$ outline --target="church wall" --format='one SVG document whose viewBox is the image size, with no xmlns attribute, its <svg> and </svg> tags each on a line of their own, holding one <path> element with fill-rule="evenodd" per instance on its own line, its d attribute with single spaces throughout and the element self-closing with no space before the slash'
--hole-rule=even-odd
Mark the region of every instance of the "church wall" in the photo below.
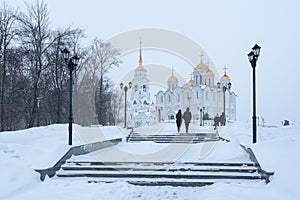
<svg viewBox="0 0 300 200">
<path fill-rule="evenodd" d="M 159 92 L 156 97 L 156 103 L 157 108 L 161 105 L 160 109 L 163 114 L 163 119 L 168 120 L 170 116 L 175 114 L 180 109 L 184 112 L 189 106 L 193 116 L 193 120 L 200 120 L 200 108 L 203 109 L 204 107 L 204 113 L 208 113 L 211 118 L 215 117 L 216 115 L 220 116 L 222 113 L 224 108 L 223 107 L 224 95 L 222 90 L 215 87 L 210 88 L 208 87 L 202 88 L 197 86 L 193 86 L 192 89 L 186 86 L 182 88 L 176 87 L 173 92 L 169 90 L 164 93 L 163 92 Z M 228 119 L 236 120 L 236 109 L 235 94 L 226 90 L 225 97 L 225 103 L 226 115 Z M 163 105 L 161 102 L 161 98 L 163 98 Z"/>
</svg>

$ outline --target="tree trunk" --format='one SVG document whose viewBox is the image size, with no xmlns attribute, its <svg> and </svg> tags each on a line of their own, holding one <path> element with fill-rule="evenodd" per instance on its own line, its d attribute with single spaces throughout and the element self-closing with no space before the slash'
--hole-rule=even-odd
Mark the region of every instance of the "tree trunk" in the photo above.
<svg viewBox="0 0 300 200">
<path fill-rule="evenodd" d="M 6 52 L 4 48 L 3 57 L 3 66 L 2 64 L 3 71 L 2 75 L 1 92 L 1 132 L 5 130 L 4 125 L 4 109 L 5 89 L 6 73 L 6 61 L 5 63 L 6 59 L 5 60 L 6 56 Z"/>
</svg>

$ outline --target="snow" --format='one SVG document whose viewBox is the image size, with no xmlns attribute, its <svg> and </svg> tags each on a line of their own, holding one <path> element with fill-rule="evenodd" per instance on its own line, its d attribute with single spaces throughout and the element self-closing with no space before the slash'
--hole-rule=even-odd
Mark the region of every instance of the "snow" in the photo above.
<svg viewBox="0 0 300 200">
<path fill-rule="evenodd" d="M 67 144 L 68 138 L 68 125 L 60 125 L 56 124 L 48 126 L 12 132 L 4 132 L 0 134 L 0 199 L 7 200 L 32 199 L 62 199 L 66 200 L 83 199 L 207 199 L 215 200 L 224 199 L 300 199 L 298 188 L 300 175 L 299 171 L 300 163 L 298 152 L 300 152 L 300 129 L 299 125 L 284 127 L 259 127 L 257 132 L 258 140 L 256 144 L 251 144 L 251 124 L 244 122 L 231 122 L 219 131 L 220 136 L 230 140 L 230 142 L 216 142 L 209 144 L 196 144 L 184 146 L 177 156 L 176 161 L 212 161 L 229 162 L 250 161 L 246 154 L 241 149 L 239 144 L 251 147 L 264 170 L 275 172 L 275 175 L 271 177 L 271 182 L 266 185 L 264 181 L 239 183 L 216 183 L 210 186 L 200 187 L 181 187 L 135 186 L 121 181 L 110 183 L 89 183 L 83 178 L 64 179 L 56 177 L 46 179 L 43 183 L 39 179 L 39 174 L 33 170 L 53 166 L 69 148 Z M 149 142 L 143 143 L 127 143 L 123 142 L 115 146 L 94 153 L 104 156 L 100 159 L 112 159 L 111 153 L 117 150 L 124 153 L 125 159 L 129 157 L 140 158 L 146 155 L 159 155 L 167 148 L 165 144 L 158 144 Z M 73 141 L 75 145 L 113 138 L 121 137 L 124 139 L 127 134 L 126 130 L 114 126 L 102 127 L 95 126 L 91 127 L 82 127 L 74 124 L 74 136 Z M 83 160 L 91 158 L 91 155 L 77 156 L 76 160 Z M 177 129 L 174 125 L 166 124 L 160 130 L 168 128 Z M 180 144 L 172 145 L 172 150 L 180 148 Z M 161 159 L 166 158 L 162 154 Z"/>
</svg>

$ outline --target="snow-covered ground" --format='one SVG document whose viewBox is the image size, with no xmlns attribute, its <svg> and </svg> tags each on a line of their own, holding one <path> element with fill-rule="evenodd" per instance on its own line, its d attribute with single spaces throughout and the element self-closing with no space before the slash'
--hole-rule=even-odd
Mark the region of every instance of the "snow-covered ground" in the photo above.
<svg viewBox="0 0 300 200">
<path fill-rule="evenodd" d="M 62 199 L 66 200 L 85 199 L 183 199 L 300 199 L 298 181 L 300 177 L 298 152 L 300 152 L 300 126 L 278 127 L 269 128 L 265 127 L 258 127 L 258 144 L 251 145 L 251 124 L 244 122 L 232 122 L 220 130 L 220 136 L 230 139 L 230 143 L 218 143 L 211 146 L 206 156 L 200 155 L 195 156 L 195 152 L 202 148 L 204 144 L 192 145 L 182 153 L 179 160 L 205 159 L 211 161 L 235 161 L 240 160 L 244 161 L 248 159 L 246 154 L 239 149 L 240 143 L 252 148 L 264 170 L 276 172 L 268 185 L 262 181 L 254 183 L 217 183 L 210 186 L 202 187 L 156 187 L 134 186 L 123 182 L 107 183 L 88 183 L 82 179 L 71 179 L 47 178 L 43 183 L 39 179 L 39 175 L 33 169 L 50 167 L 68 150 L 67 139 L 68 125 L 54 125 L 13 132 L 5 132 L 0 134 L 0 199 L 6 200 L 29 199 Z M 87 128 L 74 125 L 75 134 L 73 139 L 74 145 L 93 142 L 108 138 L 125 137 L 124 130 L 117 127 L 95 127 Z M 125 152 L 133 152 L 137 151 L 143 154 L 164 149 L 164 145 L 148 143 L 143 144 L 130 144 L 122 143 L 118 146 Z M 162 131 L 173 126 L 165 126 L 159 127 Z"/>
</svg>

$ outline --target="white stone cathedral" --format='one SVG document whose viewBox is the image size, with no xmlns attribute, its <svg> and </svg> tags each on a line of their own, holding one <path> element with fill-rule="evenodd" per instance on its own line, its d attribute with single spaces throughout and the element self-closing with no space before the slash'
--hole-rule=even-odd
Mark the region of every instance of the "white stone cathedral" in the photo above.
<svg viewBox="0 0 300 200">
<path fill-rule="evenodd" d="M 155 119 L 155 106 L 154 104 L 150 102 L 150 98 L 149 81 L 147 77 L 147 70 L 143 67 L 142 54 L 141 45 L 141 41 L 140 43 L 139 62 L 137 67 L 134 71 L 134 77 L 132 81 L 131 82 L 132 84 L 130 102 L 129 107 L 130 119 L 130 123 L 134 126 L 136 127 L 149 125 L 153 123 Z"/>
<path fill-rule="evenodd" d="M 201 62 L 194 68 L 191 79 L 187 83 L 180 87 L 178 80 L 174 75 L 174 69 L 172 69 L 172 74 L 167 81 L 167 91 L 160 91 L 155 95 L 156 103 L 150 102 L 151 100 L 149 85 L 149 80 L 147 77 L 147 70 L 143 67 L 141 43 L 140 41 L 139 58 L 138 65 L 134 71 L 134 77 L 131 82 L 132 84 L 129 106 L 129 124 L 136 127 L 149 125 L 155 123 L 175 119 L 175 116 L 179 109 L 181 109 L 183 113 L 188 106 L 192 114 L 192 120 L 200 122 L 204 119 L 213 118 L 220 115 L 225 112 L 226 120 L 236 120 L 236 95 L 231 88 L 230 78 L 226 73 L 226 66 L 224 69 L 224 73 L 219 82 L 215 83 L 215 74 L 209 67 L 209 62 L 204 65 L 202 58 L 205 55 L 201 54 Z"/>
<path fill-rule="evenodd" d="M 226 67 L 224 70 L 224 74 L 218 83 L 215 83 L 215 76 L 212 70 L 209 69 L 209 61 L 207 65 L 203 63 L 201 54 L 201 62 L 194 68 L 191 79 L 187 83 L 182 86 L 178 86 L 178 79 L 174 75 L 174 70 L 172 70 L 172 74 L 166 83 L 168 87 L 166 91 L 159 91 L 156 95 L 156 118 L 158 122 L 174 119 L 179 109 L 181 109 L 183 113 L 188 106 L 192 113 L 192 120 L 197 121 L 210 118 L 212 119 L 216 116 L 220 116 L 225 111 L 226 120 L 236 120 L 236 95 L 231 88 L 230 77 L 226 73 Z"/>
</svg>

